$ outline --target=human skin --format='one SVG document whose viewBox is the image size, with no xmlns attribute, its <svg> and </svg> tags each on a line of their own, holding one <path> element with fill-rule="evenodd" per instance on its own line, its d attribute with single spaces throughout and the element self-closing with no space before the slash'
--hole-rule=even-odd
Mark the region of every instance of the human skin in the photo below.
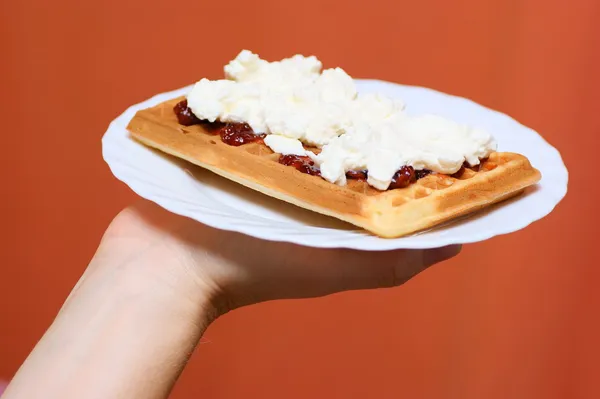
<svg viewBox="0 0 600 399">
<path fill-rule="evenodd" d="M 219 316 L 236 308 L 268 300 L 317 297 L 348 290 L 371 289 L 399 286 L 426 268 L 459 254 L 460 245 L 430 250 L 404 250 L 380 252 L 365 252 L 343 249 L 320 249 L 259 240 L 245 235 L 213 229 L 189 219 L 172 214 L 147 201 L 140 201 L 122 212 L 112 221 L 88 267 L 68 297 L 52 324 L 21 367 L 4 394 L 3 399 L 38 398 L 166 398 L 208 325 Z"/>
</svg>

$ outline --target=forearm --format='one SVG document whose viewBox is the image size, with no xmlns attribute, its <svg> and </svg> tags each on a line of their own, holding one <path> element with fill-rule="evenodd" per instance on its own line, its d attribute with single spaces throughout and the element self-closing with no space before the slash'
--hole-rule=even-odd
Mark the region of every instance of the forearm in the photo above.
<svg viewBox="0 0 600 399">
<path fill-rule="evenodd" d="M 163 398 L 167 396 L 202 334 L 210 318 L 208 302 L 196 284 L 175 273 L 166 285 L 162 269 L 160 278 L 155 278 L 151 267 L 140 274 L 139 265 L 124 264 L 118 267 L 106 267 L 93 263 L 75 288 L 53 323 L 19 371 L 5 394 L 5 398 Z"/>
</svg>

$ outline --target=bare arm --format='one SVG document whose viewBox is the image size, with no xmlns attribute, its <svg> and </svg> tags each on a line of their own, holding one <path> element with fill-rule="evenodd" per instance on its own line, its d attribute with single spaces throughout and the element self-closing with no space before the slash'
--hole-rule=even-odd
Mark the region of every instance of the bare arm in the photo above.
<svg viewBox="0 0 600 399">
<path fill-rule="evenodd" d="M 430 265 L 456 255 L 461 248 L 451 247 L 435 250 L 368 253 L 345 250 L 320 250 L 258 240 L 237 234 L 214 230 L 193 221 L 170 214 L 146 201 L 123 212 L 113 221 L 93 259 L 51 326 L 22 366 L 5 393 L 3 399 L 38 398 L 166 398 L 207 326 L 218 316 L 237 307 L 271 299 L 313 297 L 346 290 L 389 287 L 401 284 Z"/>
</svg>

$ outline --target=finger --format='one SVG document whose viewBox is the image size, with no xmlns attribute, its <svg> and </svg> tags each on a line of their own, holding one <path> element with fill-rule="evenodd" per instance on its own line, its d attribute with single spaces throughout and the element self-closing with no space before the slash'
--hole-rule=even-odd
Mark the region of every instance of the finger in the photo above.
<svg viewBox="0 0 600 399">
<path fill-rule="evenodd" d="M 461 251 L 461 246 L 450 246 L 436 249 L 418 250 L 406 250 L 387 252 L 374 257 L 372 253 L 362 253 L 362 259 L 357 259 L 357 262 L 344 273 L 344 279 L 347 289 L 362 289 L 385 288 L 398 286 L 403 284 L 421 272 L 434 264 L 447 260 L 457 255 Z"/>
<path fill-rule="evenodd" d="M 315 297 L 343 291 L 368 289 L 385 288 L 401 285 L 431 265 L 444 261 L 460 253 L 461 246 L 451 246 L 437 249 L 419 250 L 405 250 L 385 252 L 369 252 L 344 250 L 335 252 L 330 251 L 321 253 L 322 260 L 326 258 L 325 262 L 306 263 L 303 267 L 293 271 L 289 270 L 282 279 L 282 287 L 286 287 L 285 291 L 269 292 L 269 295 L 286 298 Z M 272 287 L 273 291 L 278 287 Z"/>
<path fill-rule="evenodd" d="M 425 251 L 424 256 L 424 263 L 428 266 L 445 261 L 452 258 L 456 256 L 460 253 L 462 249 L 462 245 L 451 245 L 445 247 L 434 249 L 429 250 Z"/>
<path fill-rule="evenodd" d="M 415 253 L 413 255 L 409 260 L 400 259 L 396 265 L 394 271 L 394 277 L 390 286 L 397 286 L 403 284 L 432 265 L 445 261 L 459 254 L 462 248 L 462 245 L 452 245 L 446 247 L 423 250 Z"/>
</svg>

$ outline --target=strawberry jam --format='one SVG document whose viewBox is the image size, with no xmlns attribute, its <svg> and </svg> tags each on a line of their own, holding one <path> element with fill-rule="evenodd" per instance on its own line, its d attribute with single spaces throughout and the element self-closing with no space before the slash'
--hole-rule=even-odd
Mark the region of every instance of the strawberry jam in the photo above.
<svg viewBox="0 0 600 399">
<path fill-rule="evenodd" d="M 395 188 L 401 187 L 405 187 L 405 179 L 411 183 L 424 177 L 434 172 L 427 169 L 419 170 L 415 170 L 411 166 L 407 166 L 402 168 L 395 174 L 394 179 L 392 183 L 393 186 L 399 186 L 397 187 L 390 187 L 390 189 Z M 346 177 L 349 179 L 364 181 L 366 181 L 368 177 L 368 170 L 351 170 L 346 173 Z M 412 172 L 414 174 L 414 178 L 410 176 Z"/>
<path fill-rule="evenodd" d="M 463 164 L 459 170 L 453 174 L 452 173 L 451 177 L 456 178 L 460 178 L 463 174 L 465 171 L 466 167 L 468 167 L 468 165 L 467 164 Z"/>
<path fill-rule="evenodd" d="M 284 165 L 291 166 L 303 173 L 315 176 L 321 176 L 320 170 L 309 157 L 304 156 L 290 155 L 281 155 L 278 162 Z"/>
<path fill-rule="evenodd" d="M 263 134 L 258 135 L 254 133 L 252 128 L 248 124 L 244 123 L 229 123 L 222 127 L 219 132 L 221 139 L 223 142 L 232 146 L 238 146 L 249 143 L 256 142 L 260 142 L 264 139 L 265 135 Z"/>
<path fill-rule="evenodd" d="M 388 189 L 404 188 L 416 181 L 415 171 L 412 166 L 403 166 L 395 173 L 390 184 Z"/>
<path fill-rule="evenodd" d="M 368 172 L 365 170 L 350 170 L 346 172 L 346 177 L 350 179 L 358 180 L 362 181 L 366 181 L 368 177 Z"/>
<path fill-rule="evenodd" d="M 418 180 L 425 177 L 430 174 L 433 173 L 431 170 L 425 169 L 421 169 L 423 170 L 415 170 L 415 179 Z"/>
<path fill-rule="evenodd" d="M 201 123 L 201 120 L 196 117 L 188 106 L 187 104 L 187 100 L 182 100 L 175 105 L 173 109 L 177 117 L 179 123 L 185 126 L 189 126 Z"/>
</svg>

